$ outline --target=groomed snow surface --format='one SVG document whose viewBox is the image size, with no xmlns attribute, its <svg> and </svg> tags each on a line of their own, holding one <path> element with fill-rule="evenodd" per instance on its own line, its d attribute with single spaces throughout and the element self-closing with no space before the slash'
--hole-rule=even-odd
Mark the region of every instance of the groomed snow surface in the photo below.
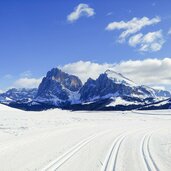
<svg viewBox="0 0 171 171">
<path fill-rule="evenodd" d="M 76 112 L 64 111 L 56 109 L 42 112 L 26 112 L 0 105 L 0 171 L 52 171 L 56 170 L 63 171 L 171 171 L 171 110 L 159 111 L 144 111 L 122 112 Z"/>
</svg>

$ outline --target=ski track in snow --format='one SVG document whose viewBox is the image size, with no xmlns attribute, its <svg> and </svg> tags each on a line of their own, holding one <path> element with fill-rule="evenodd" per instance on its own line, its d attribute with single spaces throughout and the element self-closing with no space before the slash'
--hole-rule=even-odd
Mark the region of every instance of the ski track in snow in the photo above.
<svg viewBox="0 0 171 171">
<path fill-rule="evenodd" d="M 102 169 L 101 171 L 111 171 L 116 169 L 116 164 L 117 160 L 120 147 L 122 143 L 126 136 L 127 135 L 122 135 L 122 134 L 118 136 L 117 136 L 114 141 L 109 151 L 107 157 L 106 155 L 105 163 L 104 161 Z"/>
<path fill-rule="evenodd" d="M 144 115 L 148 115 L 161 116 L 171 116 L 171 113 L 165 113 L 161 112 L 163 113 L 158 113 L 158 111 L 155 111 L 151 112 L 151 111 L 147 113 L 145 112 L 137 111 L 133 110 L 132 113 L 137 114 Z"/>
<path fill-rule="evenodd" d="M 91 136 L 83 140 L 74 146 L 69 150 L 65 153 L 56 159 L 52 162 L 50 163 L 46 166 L 40 171 L 55 171 L 59 169 L 61 165 L 62 165 L 76 153 L 90 142 L 97 137 L 109 131 L 104 131 L 106 132 L 102 132 Z"/>
<path fill-rule="evenodd" d="M 151 134 L 149 133 L 145 135 L 144 136 L 142 140 L 141 147 L 142 155 L 146 168 L 147 171 L 159 171 L 159 169 L 154 160 L 151 154 L 150 149 L 150 140 L 152 136 L 152 132 Z"/>
<path fill-rule="evenodd" d="M 5 108 L 0 105 L 0 171 L 53 171 L 57 170 L 62 171 L 143 171 L 171 171 L 171 110 L 163 111 L 143 111 L 138 114 L 130 111 L 120 112 L 74 112 L 57 110 L 53 110 L 41 112 L 27 112 Z"/>
</svg>

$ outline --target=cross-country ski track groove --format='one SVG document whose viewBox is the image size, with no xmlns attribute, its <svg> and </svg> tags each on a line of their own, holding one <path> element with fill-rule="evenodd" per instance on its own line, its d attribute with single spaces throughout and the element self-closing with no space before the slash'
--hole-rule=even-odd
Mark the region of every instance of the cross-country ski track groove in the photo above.
<svg viewBox="0 0 171 171">
<path fill-rule="evenodd" d="M 85 146 L 92 141 L 97 137 L 110 131 L 105 131 L 97 134 L 93 134 L 95 135 L 90 136 L 87 138 L 81 141 L 75 145 L 62 155 L 50 163 L 41 170 L 42 171 L 55 171 L 60 168 L 63 164 L 75 154 Z"/>
<path fill-rule="evenodd" d="M 142 157 L 147 171 L 159 171 L 159 169 L 154 160 L 151 154 L 150 149 L 150 141 L 152 134 L 149 133 L 145 135 L 144 136 L 141 143 L 141 147 Z"/>
<path fill-rule="evenodd" d="M 100 171 L 114 171 L 116 169 L 116 165 L 119 151 L 121 145 L 126 136 L 127 135 L 120 134 L 122 135 L 118 135 L 113 142 L 113 143 L 109 151 L 103 164 L 102 170 Z"/>
</svg>

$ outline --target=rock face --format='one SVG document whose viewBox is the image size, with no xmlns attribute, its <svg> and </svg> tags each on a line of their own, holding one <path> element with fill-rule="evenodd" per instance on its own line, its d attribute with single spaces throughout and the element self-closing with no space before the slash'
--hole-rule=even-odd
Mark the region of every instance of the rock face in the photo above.
<svg viewBox="0 0 171 171">
<path fill-rule="evenodd" d="M 89 78 L 83 86 L 80 79 L 74 75 L 70 75 L 64 72 L 57 68 L 52 68 L 43 79 L 38 88 L 39 89 L 12 89 L 7 91 L 6 93 L 0 94 L 0 102 L 10 105 L 10 106 L 26 110 L 42 110 L 59 107 L 60 108 L 74 110 L 129 110 L 141 108 L 151 104 L 153 108 L 160 105 L 167 108 L 170 103 L 170 100 L 163 105 L 163 100 L 166 100 L 167 98 L 171 98 L 171 94 L 169 91 L 159 90 L 154 89 L 146 86 L 136 84 L 132 81 L 121 74 L 110 70 L 108 70 L 104 73 L 99 75 L 99 77 L 95 80 Z"/>
<path fill-rule="evenodd" d="M 70 75 L 64 72 L 57 68 L 53 68 L 52 70 L 47 73 L 46 78 L 45 76 L 39 86 L 38 91 L 36 98 L 40 100 L 41 99 L 54 101 L 54 103 L 70 101 L 72 101 L 71 97 L 73 97 L 72 95 L 77 92 L 79 91 L 82 86 L 82 84 L 81 80 L 77 77 L 73 75 Z"/>
<path fill-rule="evenodd" d="M 155 92 L 156 96 L 161 97 L 167 97 L 165 98 L 169 97 L 167 98 L 171 97 L 171 93 L 169 91 L 165 90 L 156 90 L 155 88 Z"/>
<path fill-rule="evenodd" d="M 96 80 L 90 79 L 88 79 L 88 80 L 81 89 L 80 92 L 80 98 L 82 102 L 94 101 L 94 100 L 110 98 L 111 97 L 122 97 L 126 96 L 143 98 L 154 97 L 154 95 L 152 92 L 145 88 L 146 87 L 136 85 L 135 83 L 118 73 L 111 71 L 107 70 L 104 74 L 101 74 Z"/>
<path fill-rule="evenodd" d="M 140 108 L 139 110 L 160 110 L 167 109 L 171 109 L 171 98 L 165 100 L 154 102 L 156 103 L 152 103 Z"/>
<path fill-rule="evenodd" d="M 0 101 L 3 102 L 7 102 L 5 103 L 9 102 L 14 101 L 12 102 L 20 101 L 28 99 L 29 100 L 33 100 L 35 97 L 37 93 L 37 89 L 35 88 L 31 89 L 27 89 L 23 88 L 24 89 L 20 89 L 12 88 L 14 89 L 10 89 L 4 93 L 0 94 Z"/>
</svg>

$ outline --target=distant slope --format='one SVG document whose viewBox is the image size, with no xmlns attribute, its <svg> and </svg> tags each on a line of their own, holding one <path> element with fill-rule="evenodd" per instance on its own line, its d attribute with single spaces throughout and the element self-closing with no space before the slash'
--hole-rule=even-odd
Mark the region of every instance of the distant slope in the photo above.
<svg viewBox="0 0 171 171">
<path fill-rule="evenodd" d="M 143 107 L 140 107 L 139 110 L 154 110 L 167 109 L 171 109 L 171 98 L 164 100 L 149 104 Z"/>
</svg>

